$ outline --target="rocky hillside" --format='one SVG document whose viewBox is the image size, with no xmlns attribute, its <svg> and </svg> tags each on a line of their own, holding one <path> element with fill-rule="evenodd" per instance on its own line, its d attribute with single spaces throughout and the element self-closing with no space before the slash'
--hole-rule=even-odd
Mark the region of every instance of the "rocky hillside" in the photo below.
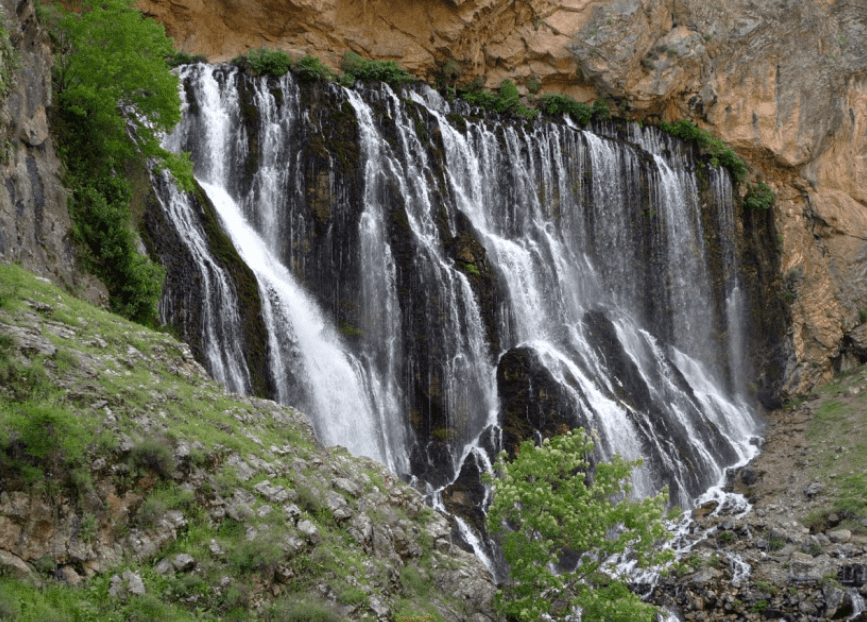
<svg viewBox="0 0 867 622">
<path fill-rule="evenodd" d="M 18 267 L 0 266 L 0 620 L 391 620 L 490 620 L 494 584 L 481 562 L 454 544 L 450 522 L 377 462 L 350 456 L 343 448 L 322 448 L 303 414 L 273 402 L 227 394 L 194 361 L 187 346 L 168 335 L 147 330 L 92 307 Z"/>
<path fill-rule="evenodd" d="M 858 0 L 821 1 L 679 0 L 533 0 L 517 3 L 500 0 L 438 0 L 421 4 L 387 0 L 295 0 L 288 2 L 249 0 L 202 3 L 185 0 L 138 0 L 142 9 L 162 20 L 180 48 L 221 60 L 263 45 L 316 55 L 336 66 L 347 49 L 375 59 L 396 60 L 411 71 L 432 81 L 449 60 L 458 64 L 464 83 L 480 75 L 490 87 L 509 77 L 526 91 L 563 92 L 584 100 L 605 97 L 640 118 L 690 118 L 731 144 L 778 194 L 775 216 L 792 316 L 778 319 L 791 327 L 791 352 L 787 367 L 787 391 L 793 394 L 826 383 L 835 371 L 867 358 L 867 283 L 864 276 L 865 189 L 858 181 L 865 173 L 867 106 L 867 6 Z"/>
<path fill-rule="evenodd" d="M 867 432 L 864 405 L 867 398 L 867 368 L 862 366 L 843 374 L 817 392 L 770 415 L 761 455 L 751 464 L 739 470 L 732 479 L 730 488 L 745 495 L 752 504 L 751 510 L 709 503 L 693 512 L 695 520 L 680 545 L 690 549 L 658 585 L 651 599 L 678 609 L 686 620 L 784 619 L 789 620 L 866 619 L 864 600 L 867 589 Z"/>
</svg>

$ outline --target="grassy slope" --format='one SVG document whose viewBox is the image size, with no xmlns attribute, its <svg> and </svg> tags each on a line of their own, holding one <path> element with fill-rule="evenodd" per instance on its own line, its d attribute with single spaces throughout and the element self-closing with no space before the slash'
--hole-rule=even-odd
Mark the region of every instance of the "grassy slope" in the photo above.
<svg viewBox="0 0 867 622">
<path fill-rule="evenodd" d="M 437 588 L 437 573 L 471 565 L 465 556 L 443 554 L 436 530 L 445 522 L 379 464 L 320 447 L 303 415 L 270 402 L 226 394 L 190 359 L 185 345 L 165 334 L 146 330 L 76 299 L 19 268 L 0 264 L 0 520 L 14 494 L 45 500 L 75 528 L 64 536 L 66 551 L 78 542 L 96 551 L 125 550 L 122 556 L 92 555 L 90 560 L 65 553 L 39 555 L 39 547 L 14 552 L 31 566 L 31 578 L 0 577 L 0 619 L 21 621 L 136 620 L 332 620 L 377 618 L 372 609 L 384 603 L 393 621 L 463 619 L 466 605 Z M 350 534 L 349 522 L 335 517 L 326 495 L 340 493 L 356 517 L 364 516 L 388 534 L 400 527 L 410 540 L 409 550 L 371 557 L 369 544 Z M 140 574 L 148 593 L 110 596 L 110 577 L 126 569 Z M 301 515 L 287 520 L 287 501 L 271 503 L 252 488 L 265 479 L 286 489 Z M 184 552 L 197 560 L 194 570 L 159 574 L 157 564 Z M 168 538 L 163 520 L 173 510 L 181 512 L 185 523 Z M 355 496 L 330 485 L 338 476 L 355 482 L 364 492 Z M 314 544 L 299 529 L 305 518 L 318 528 L 322 542 Z M 158 542 L 155 553 L 129 547 L 134 539 Z M 55 578 L 69 571 L 78 587 L 69 587 Z M 127 510 L 119 513 L 105 498 L 117 499 Z"/>
<path fill-rule="evenodd" d="M 796 519 L 817 532 L 837 525 L 867 534 L 867 529 L 862 523 L 867 517 L 867 365 L 837 375 L 831 382 L 815 392 L 792 402 L 784 408 L 769 414 L 765 445 L 755 464 L 759 477 L 756 483 L 739 489 L 750 495 L 760 507 L 772 513 L 781 513 Z M 805 493 L 812 484 L 815 494 Z"/>
</svg>

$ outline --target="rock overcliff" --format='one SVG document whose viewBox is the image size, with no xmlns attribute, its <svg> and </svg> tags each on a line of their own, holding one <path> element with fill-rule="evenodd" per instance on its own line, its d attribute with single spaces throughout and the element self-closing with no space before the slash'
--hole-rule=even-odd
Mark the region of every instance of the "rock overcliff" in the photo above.
<svg viewBox="0 0 867 622">
<path fill-rule="evenodd" d="M 190 0 L 139 0 L 139 7 L 164 22 L 180 48 L 222 60 L 254 47 L 267 46 L 316 55 L 335 66 L 347 49 L 372 58 L 399 61 L 406 69 L 432 80 L 447 60 L 460 63 L 464 81 L 482 75 L 490 87 L 509 76 L 525 89 L 538 83 L 544 92 L 563 92 L 584 100 L 605 96 L 636 117 L 675 119 L 689 117 L 733 146 L 752 166 L 755 178 L 764 180 L 778 193 L 774 221 L 782 249 L 782 268 L 789 288 L 790 322 L 791 351 L 787 372 L 787 391 L 803 391 L 830 378 L 832 372 L 867 356 L 867 284 L 864 273 L 867 190 L 858 182 L 865 172 L 867 144 L 867 7 L 857 0 L 752 2 L 739 0 L 709 3 L 698 0 L 533 0 L 517 3 L 500 0 L 462 0 L 409 3 L 392 0 L 296 0 L 292 2 L 229 0 L 206 3 Z"/>
<path fill-rule="evenodd" d="M 31 0 L 3 0 L 0 4 L 4 26 L 10 45 L 9 54 L 4 50 L 0 63 L 4 84 L 7 76 L 11 79 L 11 88 L 4 102 L 0 102 L 0 260 L 17 262 L 32 271 L 76 289 L 90 300 L 105 300 L 104 288 L 81 274 L 70 238 L 71 223 L 66 203 L 67 195 L 61 181 L 62 167 L 49 126 L 50 109 L 52 100 L 52 73 L 53 59 L 49 36 L 37 19 L 35 8 Z"/>
</svg>

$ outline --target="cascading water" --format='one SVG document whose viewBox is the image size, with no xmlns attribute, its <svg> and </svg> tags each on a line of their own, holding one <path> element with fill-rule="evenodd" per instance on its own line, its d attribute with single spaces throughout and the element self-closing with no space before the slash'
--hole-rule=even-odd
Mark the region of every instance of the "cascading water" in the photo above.
<svg viewBox="0 0 867 622">
<path fill-rule="evenodd" d="M 239 253 L 256 275 L 267 334 L 268 374 L 274 397 L 308 412 L 323 440 L 380 460 L 402 475 L 418 477 L 432 492 L 446 489 L 470 462 L 485 470 L 498 450 L 523 428 L 532 434 L 540 426 L 522 419 L 520 398 L 540 403 L 557 398 L 542 417 L 597 429 L 600 456 L 645 457 L 635 490 L 644 495 L 669 484 L 673 501 L 684 506 L 720 479 L 726 467 L 752 456 L 756 422 L 741 393 L 743 295 L 737 281 L 738 259 L 730 183 L 726 174 L 709 170 L 709 190 L 701 189 L 677 143 L 653 130 L 629 126 L 625 140 L 612 126 L 586 132 L 552 120 L 523 124 L 476 116 L 464 103 L 449 103 L 427 87 L 397 93 L 384 84 L 349 90 L 333 85 L 299 85 L 290 73 L 282 79 L 250 78 L 232 68 L 199 65 L 182 68 L 188 111 L 167 146 L 192 151 L 197 176 Z M 195 337 L 209 343 L 204 355 L 215 376 L 232 351 L 231 331 L 207 330 Z M 161 184 L 158 195 L 182 237 L 195 228 L 175 213 L 185 198 Z M 231 299 L 206 296 L 207 326 L 232 318 Z M 722 259 L 716 269 L 708 259 L 710 243 Z M 193 261 L 209 265 L 206 248 Z"/>
</svg>

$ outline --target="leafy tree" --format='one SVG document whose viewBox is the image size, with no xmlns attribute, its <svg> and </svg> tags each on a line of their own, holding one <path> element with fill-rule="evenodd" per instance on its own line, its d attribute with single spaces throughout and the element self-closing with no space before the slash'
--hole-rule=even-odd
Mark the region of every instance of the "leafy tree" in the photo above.
<svg viewBox="0 0 867 622">
<path fill-rule="evenodd" d="M 65 183 L 72 191 L 69 208 L 73 223 L 73 237 L 82 252 L 86 266 L 106 285 L 112 310 L 144 325 L 158 324 L 156 304 L 162 290 L 164 269 L 138 253 L 129 208 L 133 188 L 126 176 L 133 169 L 143 170 L 148 159 L 171 171 L 181 186 L 190 191 L 194 186 L 190 156 L 171 154 L 160 146 L 159 133 L 170 131 L 181 118 L 178 78 L 172 74 L 166 60 L 174 57 L 173 47 L 162 26 L 133 8 L 131 0 L 75 0 L 42 8 L 41 17 L 51 23 L 55 46 L 56 131 L 67 172 Z"/>
<path fill-rule="evenodd" d="M 583 609 L 583 619 L 600 622 L 652 620 L 656 609 L 644 603 L 621 582 L 607 573 L 610 557 L 627 551 L 641 568 L 671 559 L 671 552 L 661 552 L 656 545 L 668 537 L 662 519 L 667 495 L 664 491 L 657 496 L 640 500 L 630 499 L 630 472 L 641 462 L 625 462 L 617 455 L 608 463 L 601 462 L 592 467 L 588 459 L 594 443 L 582 428 L 536 445 L 531 439 L 523 442 L 514 461 L 508 463 L 504 452 L 496 463 L 497 478 L 491 478 L 494 496 L 487 518 L 488 531 L 498 538 L 505 559 L 510 567 L 510 582 L 498 592 L 497 605 L 512 620 L 537 621 L 545 614 L 562 620 L 577 607 Z"/>
<path fill-rule="evenodd" d="M 163 26 L 133 8 L 133 0 L 79 0 L 68 3 L 69 9 L 58 6 L 54 8 L 56 43 L 55 85 L 61 117 L 63 138 L 68 151 L 74 152 L 74 173 L 105 175 L 117 174 L 132 159 L 140 156 L 157 158 L 167 165 L 182 183 L 192 185 L 191 168 L 174 155 L 160 148 L 158 134 L 172 129 L 180 119 L 179 79 L 169 71 L 166 59 L 175 55 L 171 39 L 166 37 Z M 129 138 L 130 128 L 135 137 L 134 141 Z"/>
</svg>

